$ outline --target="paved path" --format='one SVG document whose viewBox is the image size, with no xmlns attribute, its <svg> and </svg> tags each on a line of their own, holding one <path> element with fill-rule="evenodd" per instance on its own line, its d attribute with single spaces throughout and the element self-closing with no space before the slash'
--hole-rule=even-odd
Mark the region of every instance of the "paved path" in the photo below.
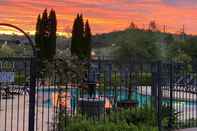
<svg viewBox="0 0 197 131">
<path fill-rule="evenodd" d="M 188 129 L 183 129 L 177 131 L 197 131 L 197 128 L 192 128 Z"/>
<path fill-rule="evenodd" d="M 0 107 L 0 131 L 6 131 L 4 130 L 11 131 L 18 131 L 16 130 L 23 131 L 21 130 L 27 131 L 28 129 L 28 122 L 29 104 L 29 98 L 28 96 L 20 95 L 18 99 L 18 96 L 14 97 L 14 99 L 0 99 L 1 104 Z M 48 129 L 51 125 L 49 124 L 52 123 L 54 119 L 53 120 L 54 114 L 54 108 L 49 108 L 48 110 L 47 106 L 43 108 L 42 109 L 42 97 L 40 97 L 41 99 L 38 100 L 38 108 L 35 108 L 36 113 L 35 116 L 35 123 L 36 131 L 48 131 Z M 13 106 L 12 104 L 13 102 Z"/>
</svg>

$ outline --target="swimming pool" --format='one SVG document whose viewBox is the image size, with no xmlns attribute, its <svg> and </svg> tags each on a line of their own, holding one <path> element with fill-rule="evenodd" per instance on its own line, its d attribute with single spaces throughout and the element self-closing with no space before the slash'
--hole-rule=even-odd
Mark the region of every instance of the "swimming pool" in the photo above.
<svg viewBox="0 0 197 131">
<path fill-rule="evenodd" d="M 83 93 L 83 95 L 80 95 L 80 89 L 76 88 L 69 88 L 65 90 L 57 88 L 44 88 L 46 87 L 37 89 L 36 95 L 37 101 L 39 106 L 43 106 L 47 108 L 50 108 L 56 105 L 57 98 L 53 98 L 56 96 L 61 92 L 62 96 L 63 96 L 61 101 L 65 101 L 69 102 L 71 110 L 72 110 L 76 109 L 77 105 L 77 102 L 79 98 L 88 98 L 88 94 L 87 93 Z M 104 95 L 111 103 L 115 99 L 118 101 L 128 100 L 129 95 L 128 90 L 127 90 L 123 88 L 121 89 L 115 90 L 111 89 L 105 90 L 105 93 L 101 91 L 97 90 L 96 93 L 97 98 L 104 98 Z M 149 95 L 145 95 L 136 90 L 132 92 L 131 99 L 137 102 L 140 107 L 144 106 L 145 105 L 150 105 L 151 103 L 152 97 Z M 197 101 L 184 101 L 172 100 L 173 106 L 181 107 L 182 106 L 193 107 L 197 105 Z M 162 104 L 167 105 L 171 104 L 170 103 L 170 100 L 166 98 L 167 99 L 162 99 Z M 66 98 L 65 96 L 65 92 L 67 96 Z"/>
</svg>

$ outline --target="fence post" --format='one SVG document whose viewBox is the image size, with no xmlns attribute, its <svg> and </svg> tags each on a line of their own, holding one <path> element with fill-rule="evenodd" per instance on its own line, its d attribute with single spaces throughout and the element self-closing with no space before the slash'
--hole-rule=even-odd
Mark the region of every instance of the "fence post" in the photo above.
<svg viewBox="0 0 197 131">
<path fill-rule="evenodd" d="M 162 98 L 161 100 L 162 96 L 161 83 L 161 62 L 156 62 L 158 63 L 153 63 L 154 65 L 153 64 L 152 77 L 152 90 L 151 88 L 152 92 L 151 91 L 152 95 L 152 98 L 153 96 L 152 103 L 154 104 L 151 104 L 155 107 L 157 119 L 157 124 L 159 131 L 162 131 L 162 110 L 161 112 L 162 106 L 161 108 L 162 104 L 161 102 Z"/>
<path fill-rule="evenodd" d="M 30 70 L 30 85 L 29 100 L 29 120 L 28 131 L 34 131 L 35 117 L 35 96 L 36 80 L 36 68 L 35 57 L 33 57 L 32 59 L 31 57 Z"/>
</svg>

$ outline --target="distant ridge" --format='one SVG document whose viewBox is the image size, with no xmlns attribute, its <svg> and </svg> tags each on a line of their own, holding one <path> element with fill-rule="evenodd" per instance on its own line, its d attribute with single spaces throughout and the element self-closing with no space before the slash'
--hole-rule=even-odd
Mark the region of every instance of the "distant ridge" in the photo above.
<svg viewBox="0 0 197 131">
<path fill-rule="evenodd" d="M 126 29 L 121 31 L 116 31 L 108 33 L 102 34 L 98 34 L 94 36 L 93 41 L 92 43 L 94 48 L 101 47 L 112 46 L 120 43 L 125 41 L 130 42 L 134 41 L 136 36 L 139 35 L 154 35 L 159 43 L 166 43 L 166 39 L 170 36 L 175 39 L 178 40 L 183 40 L 187 38 L 192 37 L 197 37 L 195 36 L 183 34 L 176 34 L 159 32 L 154 32 L 146 30 L 138 29 Z M 183 38 L 184 36 L 184 39 Z"/>
</svg>

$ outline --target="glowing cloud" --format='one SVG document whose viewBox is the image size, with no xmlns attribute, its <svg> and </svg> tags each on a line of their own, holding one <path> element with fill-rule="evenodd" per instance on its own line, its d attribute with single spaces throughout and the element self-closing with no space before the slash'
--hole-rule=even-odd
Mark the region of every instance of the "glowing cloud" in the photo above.
<svg viewBox="0 0 197 131">
<path fill-rule="evenodd" d="M 155 20 L 161 26 L 165 24 L 167 25 L 167 30 L 174 32 L 178 31 L 184 23 L 186 30 L 186 32 L 189 33 L 197 34 L 197 16 L 196 10 L 197 4 L 197 0 L 133 0 L 72 0 L 0 0 L 0 22 L 5 22 L 14 24 L 22 28 L 28 32 L 33 32 L 35 28 L 36 19 L 38 14 L 42 12 L 46 8 L 53 8 L 56 10 L 58 21 L 58 31 L 61 32 L 70 31 L 70 28 L 72 28 L 72 23 L 77 13 L 83 13 L 85 18 L 89 19 L 92 29 L 94 33 L 100 33 L 109 32 L 115 30 L 119 30 L 123 29 L 127 27 L 131 21 L 135 22 L 138 26 L 142 27 L 144 25 L 146 26 L 151 20 Z"/>
</svg>

